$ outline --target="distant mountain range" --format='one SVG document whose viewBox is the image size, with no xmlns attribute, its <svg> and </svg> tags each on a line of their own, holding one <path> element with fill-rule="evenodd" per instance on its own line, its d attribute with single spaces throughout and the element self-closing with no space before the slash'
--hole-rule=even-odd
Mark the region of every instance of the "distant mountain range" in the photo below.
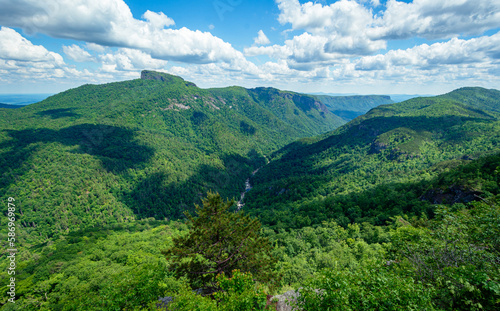
<svg viewBox="0 0 500 311">
<path fill-rule="evenodd" d="M 319 95 L 337 97 L 341 97 L 362 96 L 389 96 L 392 101 L 395 102 L 401 102 L 412 98 L 419 97 L 427 97 L 432 96 L 434 95 L 424 94 L 394 94 L 372 95 L 362 95 L 354 93 L 331 93 L 318 92 L 314 93 L 309 93 L 312 95 Z"/>
<path fill-rule="evenodd" d="M 24 106 L 26 105 L 7 104 L 0 103 L 0 108 L 14 109 L 23 107 Z"/>
<path fill-rule="evenodd" d="M 42 101 L 53 94 L 47 94 L 41 93 L 43 94 L 0 94 L 0 103 L 6 104 L 9 105 L 18 105 L 22 106 Z M 6 108 L 13 108 L 11 107 L 3 107 Z"/>
<path fill-rule="evenodd" d="M 414 309 L 466 310 L 471 305 L 483 305 L 485 310 L 498 310 L 498 282 L 500 170 L 500 91 L 465 87 L 440 96 L 413 98 L 396 104 L 387 96 L 343 96 L 309 95 L 263 87 L 250 89 L 239 87 L 202 89 L 178 76 L 143 70 L 140 79 L 100 85 L 84 85 L 17 109 L 0 109 L 0 211 L 7 216 L 8 198 L 15 198 L 16 304 L 7 304 L 6 294 L 0 304 L 3 310 L 153 310 L 166 301 L 194 303 L 185 310 L 202 301 L 215 304 L 211 298 L 194 294 L 184 280 L 173 275 L 172 262 L 163 255 L 177 237 L 190 233 L 183 211 L 192 211 L 209 190 L 219 192 L 223 198 L 238 198 L 246 190 L 242 210 L 264 223 L 259 233 L 269 238 L 277 263 L 271 271 L 280 276 L 276 283 L 250 284 L 245 276 L 244 282 L 256 291 L 263 287 L 298 296 L 289 289 L 321 288 L 322 292 L 313 294 L 309 310 L 336 305 L 356 309 L 396 308 L 393 301 L 407 308 L 410 296 Z M 12 252 L 0 257 L 0 280 L 11 287 Z M 0 231 L 6 245 L 11 219 L 2 217 Z M 245 288 L 241 300 L 267 297 Z M 237 230 L 241 222 L 228 225 Z M 196 257 L 201 262 L 208 258 Z"/>
<path fill-rule="evenodd" d="M 366 112 L 371 108 L 376 107 L 375 103 L 383 104 L 390 103 L 386 101 L 380 101 L 380 98 L 384 95 L 368 95 L 346 94 L 342 94 L 312 93 L 312 95 L 320 95 L 318 97 L 321 101 L 325 101 L 326 98 L 337 98 L 337 101 L 331 101 L 330 106 L 325 102 L 331 112 L 338 111 L 345 120 L 350 120 L 354 117 Z M 39 102 L 54 94 L 0 94 L 0 108 L 17 108 L 34 103 Z M 421 95 L 390 95 L 392 102 L 398 102 L 419 96 Z M 343 110 L 338 109 L 335 105 L 336 102 L 341 103 Z M 375 105 L 366 105 L 366 101 L 372 101 Z"/>
<path fill-rule="evenodd" d="M 391 95 L 389 100 L 385 95 L 368 95 L 321 93 L 311 93 L 322 103 L 326 105 L 329 110 L 346 121 L 349 121 L 358 116 L 365 113 L 370 109 L 382 104 L 397 102 L 420 96 L 418 95 Z M 54 94 L 0 94 L 0 108 L 19 108 L 23 106 L 41 101 Z M 261 89 L 266 89 L 264 88 L 256 88 L 256 90 Z"/>
<path fill-rule="evenodd" d="M 367 112 L 371 109 L 381 105 L 394 103 L 389 96 L 381 95 L 364 95 L 342 96 L 338 96 L 316 95 L 316 98 L 321 102 L 333 113 L 343 118 L 344 120 L 349 121 Z"/>
<path fill-rule="evenodd" d="M 20 237 L 26 244 L 41 241 L 53 235 L 84 227 L 118 223 L 140 218 L 173 219 L 182 218 L 184 210 L 192 210 L 208 190 L 217 191 L 225 197 L 238 198 L 247 178 L 259 167 L 264 166 L 251 180 L 253 189 L 247 193 L 245 208 L 269 224 L 292 223 L 296 226 L 318 221 L 326 217 L 338 218 L 340 222 L 368 219 L 372 216 L 353 207 L 352 211 L 338 210 L 325 204 L 322 198 L 361 192 L 383 183 L 410 181 L 437 174 L 436 165 L 442 162 L 475 157 L 498 150 L 499 133 L 498 112 L 499 91 L 476 88 L 465 88 L 441 96 L 413 99 L 393 105 L 388 96 L 353 96 L 333 98 L 321 95 L 308 95 L 268 88 L 247 89 L 240 87 L 201 89 L 194 84 L 176 76 L 145 70 L 140 79 L 100 85 L 86 85 L 54 95 L 40 102 L 17 109 L 0 109 L 0 169 L 4 172 L 0 180 L 0 198 L 15 194 L 24 205 L 18 222 L 22 228 Z M 302 209 L 312 209 L 312 203 L 321 211 L 316 218 Z M 381 223 L 393 214 L 389 213 L 375 221 Z M 364 111 L 368 112 L 345 124 L 350 119 Z"/>
<path fill-rule="evenodd" d="M 449 167 L 453 167 L 463 162 L 500 151 L 500 91 L 477 88 L 463 88 L 440 96 L 415 98 L 399 103 L 379 106 L 332 132 L 312 138 L 303 139 L 288 145 L 272 155 L 271 162 L 251 178 L 253 188 L 246 196 L 246 209 L 254 213 L 271 225 L 283 225 L 287 227 L 301 226 L 334 218 L 339 223 L 361 222 L 366 221 L 381 225 L 391 217 L 403 213 L 431 212 L 432 206 L 394 198 L 393 203 L 403 201 L 404 208 L 387 207 L 383 204 L 357 204 L 355 199 L 369 193 L 368 197 L 374 198 L 375 194 L 371 191 L 380 185 L 407 184 L 430 178 Z M 386 198 L 391 197 L 387 187 L 379 195 Z"/>
<path fill-rule="evenodd" d="M 226 197 L 238 197 L 252 171 L 264 164 L 266 156 L 298 138 L 316 135 L 332 130 L 345 123 L 343 119 L 335 115 L 313 96 L 267 88 L 246 89 L 241 87 L 202 89 L 180 77 L 144 70 L 140 79 L 101 85 L 86 85 L 57 94 L 37 103 L 17 109 L 0 109 L 0 167 L 4 173 L 0 180 L 0 198 L 13 194 L 24 203 L 19 221 L 24 233 L 20 239 L 42 240 L 60 232 L 88 226 L 124 222 L 128 219 L 154 217 L 159 219 L 183 217 L 183 210 L 192 210 L 208 190 L 217 191 Z"/>
</svg>

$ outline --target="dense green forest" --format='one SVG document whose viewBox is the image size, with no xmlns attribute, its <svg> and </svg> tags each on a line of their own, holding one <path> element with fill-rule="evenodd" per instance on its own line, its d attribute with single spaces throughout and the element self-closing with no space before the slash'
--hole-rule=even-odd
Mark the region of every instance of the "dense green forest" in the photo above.
<svg viewBox="0 0 500 311">
<path fill-rule="evenodd" d="M 273 160 L 252 177 L 253 188 L 246 196 L 246 209 L 266 223 L 277 228 L 299 227 L 329 219 L 334 219 L 344 226 L 351 222 L 367 222 L 383 226 L 389 218 L 400 214 L 419 215 L 423 212 L 432 217 L 432 204 L 420 200 L 426 191 L 432 191 L 431 180 L 438 174 L 476 158 L 497 152 L 500 148 L 500 126 L 498 110 L 500 103 L 500 91 L 475 88 L 464 88 L 445 95 L 427 98 L 416 98 L 401 103 L 379 106 L 332 132 L 318 137 L 304 139 L 293 143 L 273 154 Z M 473 192 L 469 187 L 456 191 Z"/>
<path fill-rule="evenodd" d="M 16 105 L 6 104 L 0 103 L 0 108 L 14 109 L 17 108 L 24 107 L 21 105 Z"/>
<path fill-rule="evenodd" d="M 178 219 L 186 209 L 193 209 L 193 203 L 199 203 L 201 196 L 209 190 L 219 191 L 224 197 L 239 197 L 247 177 L 257 168 L 265 163 L 265 156 L 297 138 L 322 133 L 343 124 L 342 119 L 334 115 L 311 96 L 270 89 L 246 89 L 239 87 L 216 89 L 201 89 L 181 78 L 161 73 L 144 71 L 141 79 L 102 85 L 85 85 L 50 97 L 39 103 L 13 110 L 0 109 L 0 168 L 2 173 L 0 181 L 0 198 L 15 197 L 23 206 L 18 220 L 21 228 L 20 242 L 42 242 L 55 235 L 86 227 L 93 227 L 151 217 L 158 219 Z"/>
<path fill-rule="evenodd" d="M 103 85 L 87 85 L 58 94 L 39 103 L 18 109 L 1 109 L 0 152 L 2 212 L 7 215 L 7 199 L 14 196 L 17 210 L 16 303 L 7 303 L 8 295 L 1 295 L 2 310 L 260 310 L 276 308 L 269 297 L 291 292 L 296 296 L 288 303 L 305 310 L 498 310 L 500 306 L 500 123 L 500 91 L 466 87 L 441 96 L 413 99 L 400 103 L 380 106 L 346 124 L 316 97 L 268 88 L 245 88 L 202 89 L 178 77 L 144 70 L 141 79 Z M 7 251 L 0 258 L 0 281 L 4 289 L 9 282 Z M 238 198 L 248 176 L 252 186 L 246 193 L 242 210 L 225 198 Z M 7 249 L 8 217 L 0 219 L 2 244 Z M 224 273 L 195 275 L 198 268 L 223 267 Z M 217 290 L 202 294 L 207 287 Z"/>
<path fill-rule="evenodd" d="M 269 239 L 276 262 L 271 271 L 280 278 L 272 289 L 265 283 L 249 287 L 253 296 L 262 293 L 279 293 L 303 287 L 303 294 L 297 302 L 309 310 L 327 310 L 328 306 L 340 306 L 337 310 L 355 310 L 394 309 L 410 306 L 416 310 L 494 310 L 498 307 L 500 295 L 500 238 L 500 208 L 498 204 L 500 181 L 500 153 L 439 174 L 434 181 L 444 189 L 460 184 L 478 187 L 488 181 L 490 192 L 488 197 L 478 201 L 434 205 L 434 217 L 394 217 L 383 226 L 375 226 L 367 222 L 349 224 L 344 228 L 332 220 L 298 229 L 276 230 L 266 227 L 261 230 L 261 235 Z M 175 304 L 183 310 L 217 310 L 213 300 L 190 292 L 187 278 L 177 278 L 160 251 L 170 249 L 173 239 L 187 235 L 189 227 L 181 221 L 159 221 L 152 219 L 76 231 L 39 245 L 23 249 L 17 288 L 20 298 L 14 310 L 106 310 L 154 309 L 159 297 L 176 296 Z M 318 298 L 317 287 L 325 290 L 324 298 Z M 245 298 L 235 293 L 232 301 Z M 1 270 L 5 272 L 7 263 L 3 261 Z"/>
</svg>

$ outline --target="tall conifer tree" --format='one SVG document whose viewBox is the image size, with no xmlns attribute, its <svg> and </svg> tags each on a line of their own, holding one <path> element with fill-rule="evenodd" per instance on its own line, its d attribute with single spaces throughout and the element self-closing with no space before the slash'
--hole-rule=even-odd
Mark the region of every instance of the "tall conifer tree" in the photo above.
<svg viewBox="0 0 500 311">
<path fill-rule="evenodd" d="M 241 211 L 237 212 L 228 211 L 233 204 L 233 200 L 224 202 L 219 194 L 209 192 L 207 198 L 203 200 L 203 207 L 196 205 L 196 218 L 187 211 L 185 214 L 191 227 L 190 234 L 172 239 L 175 245 L 164 253 L 178 276 L 186 275 L 193 287 L 203 287 L 211 289 L 215 289 L 215 277 L 219 274 L 224 273 L 231 277 L 233 269 L 238 269 L 243 272 L 250 272 L 258 281 L 269 281 L 272 277 L 271 271 L 274 260 L 271 255 L 271 245 L 268 239 L 260 236 L 261 223 L 256 219 L 252 219 Z"/>
</svg>

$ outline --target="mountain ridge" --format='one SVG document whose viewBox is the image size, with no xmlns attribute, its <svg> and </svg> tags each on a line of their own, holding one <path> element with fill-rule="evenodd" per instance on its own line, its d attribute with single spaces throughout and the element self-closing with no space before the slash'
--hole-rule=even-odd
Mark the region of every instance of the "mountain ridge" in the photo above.
<svg viewBox="0 0 500 311">
<path fill-rule="evenodd" d="M 99 85 L 87 85 L 61 93 L 32 106 L 11 110 L 0 108 L 0 198 L 6 203 L 15 197 L 16 271 L 15 277 L 16 305 L 8 304 L 6 295 L 1 302 L 2 309 L 154 310 L 165 306 L 177 309 L 234 309 L 243 301 L 250 301 L 247 309 L 255 309 L 257 296 L 262 304 L 272 296 L 301 287 L 299 299 L 308 298 L 306 310 L 316 310 L 322 302 L 326 310 L 334 304 L 360 310 L 413 305 L 415 309 L 467 309 L 476 304 L 493 311 L 498 305 L 499 218 L 500 176 L 500 114 L 496 110 L 497 92 L 466 88 L 450 95 L 415 99 L 399 104 L 381 105 L 334 130 L 338 120 L 313 97 L 271 88 L 248 89 L 236 87 L 203 90 L 178 77 L 149 71 L 143 79 Z M 255 283 L 247 271 L 232 277 L 230 290 L 221 293 L 236 303 L 216 306 L 213 298 L 196 294 L 171 268 L 176 265 L 164 255 L 178 237 L 192 233 L 181 212 L 192 210 L 208 190 L 217 191 L 224 197 L 238 196 L 253 171 L 243 209 L 265 224 L 258 233 L 269 240 L 276 263 L 270 271 L 279 277 L 271 283 Z M 4 253 L 0 262 L 0 277 L 6 285 L 13 282 L 10 273 L 12 253 Z M 12 219 L 1 217 L 0 233 L 6 244 Z M 307 294 L 302 289 L 324 288 Z M 1 204 L 2 213 L 7 214 L 7 204 Z M 244 282 L 247 289 L 238 295 Z"/>
<path fill-rule="evenodd" d="M 500 138 L 500 116 L 496 111 L 500 92 L 493 90 L 465 88 L 442 96 L 412 99 L 399 103 L 379 106 L 360 116 L 332 132 L 311 138 L 303 139 L 288 145 L 273 154 L 271 163 L 260 170 L 251 180 L 253 188 L 246 196 L 246 209 L 255 215 L 259 214 L 270 223 L 277 224 L 280 219 L 293 219 L 297 214 L 297 210 L 303 210 L 302 217 L 308 214 L 305 209 L 312 206 L 327 208 L 323 203 L 325 198 L 368 190 L 380 184 L 396 182 L 411 182 L 434 176 L 439 172 L 431 169 L 440 163 L 465 158 L 471 159 L 498 151 Z M 377 224 L 383 224 L 388 218 L 375 220 Z M 353 215 L 349 221 L 362 221 Z M 465 101 L 456 100 L 461 96 L 467 96 Z"/>
<path fill-rule="evenodd" d="M 0 126 L 0 167 L 4 173 L 0 179 L 0 197 L 14 195 L 24 204 L 20 220 L 20 241 L 43 240 L 52 235 L 82 227 L 125 222 L 138 218 L 181 218 L 183 210 L 191 210 L 207 190 L 217 191 L 227 197 L 238 197 L 246 179 L 258 167 L 265 163 L 265 156 L 287 143 L 295 139 L 325 132 L 343 124 L 342 119 L 316 108 L 313 97 L 276 90 L 268 100 L 259 100 L 254 91 L 238 87 L 215 89 L 201 89 L 179 77 L 145 70 L 141 79 L 97 85 L 85 85 L 56 94 L 38 103 L 18 109 L 0 109 L 0 119 L 5 120 Z M 299 107 L 301 100 L 313 105 Z"/>
<path fill-rule="evenodd" d="M 23 107 L 25 105 L 20 105 L 6 104 L 0 103 L 0 110 L 1 108 L 10 109 L 14 109 Z"/>
<path fill-rule="evenodd" d="M 315 97 L 327 107 L 333 113 L 343 118 L 344 120 L 349 121 L 367 112 L 371 109 L 381 105 L 394 103 L 390 96 L 386 95 L 362 95 L 340 96 L 315 95 Z"/>
</svg>

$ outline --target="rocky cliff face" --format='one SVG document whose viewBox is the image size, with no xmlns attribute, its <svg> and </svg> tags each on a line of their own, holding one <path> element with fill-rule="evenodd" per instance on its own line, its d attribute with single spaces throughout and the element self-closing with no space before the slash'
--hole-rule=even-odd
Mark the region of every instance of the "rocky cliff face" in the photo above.
<svg viewBox="0 0 500 311">
<path fill-rule="evenodd" d="M 278 90 L 278 89 L 266 87 L 257 87 L 249 90 L 252 92 L 258 97 L 262 100 L 269 101 L 279 100 L 279 98 L 291 101 L 295 104 L 294 105 L 306 113 L 312 110 L 318 110 L 322 116 L 331 112 L 327 108 L 321 101 L 316 100 L 316 97 L 310 95 Z"/>
<path fill-rule="evenodd" d="M 434 203 L 432 204 L 445 204 L 466 203 L 479 200 L 482 192 L 472 189 L 467 189 L 462 186 L 454 186 L 444 189 L 432 189 L 426 192 L 420 199 Z"/>
<path fill-rule="evenodd" d="M 316 100 L 312 97 L 308 97 L 301 95 L 298 94 L 293 96 L 293 100 L 297 106 L 301 107 L 304 111 L 308 111 L 312 109 L 316 109 L 319 110 L 324 113 L 328 113 L 329 111 L 327 107 L 322 103 L 321 102 Z"/>
</svg>

